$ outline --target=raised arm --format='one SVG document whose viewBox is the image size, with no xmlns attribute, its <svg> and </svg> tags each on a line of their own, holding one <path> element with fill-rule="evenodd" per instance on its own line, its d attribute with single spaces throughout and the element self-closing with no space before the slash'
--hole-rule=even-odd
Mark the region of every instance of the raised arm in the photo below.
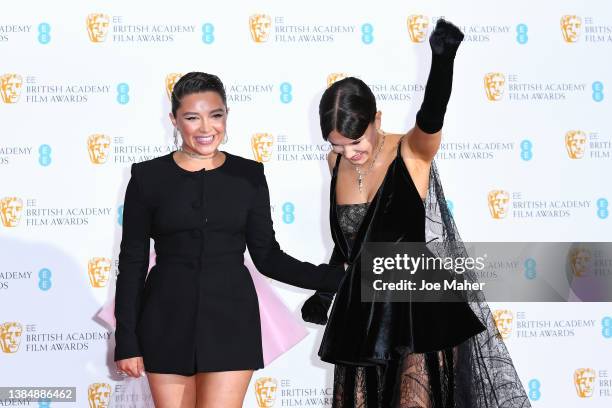
<svg viewBox="0 0 612 408">
<path fill-rule="evenodd" d="M 132 165 L 131 172 L 132 176 L 128 184 L 124 201 L 122 238 L 120 247 L 119 264 L 119 271 L 116 284 L 115 307 L 116 328 L 115 337 L 116 343 L 114 359 L 116 361 L 141 355 L 138 339 L 136 335 L 136 327 L 139 316 L 145 279 L 148 267 L 150 242 L 151 218 L 150 211 L 144 201 L 138 179 L 137 165 Z"/>
<path fill-rule="evenodd" d="M 447 106 L 451 95 L 453 74 L 454 59 L 458 48 L 464 36 L 460 29 L 449 22 L 439 19 L 429 41 L 432 52 L 431 66 L 421 107 L 416 116 L 416 125 L 409 133 L 405 139 L 410 151 L 414 157 L 427 162 L 432 161 L 441 143 L 441 131 Z"/>
<path fill-rule="evenodd" d="M 264 172 L 263 165 L 259 162 L 257 170 L 258 185 L 255 199 L 248 216 L 246 236 L 247 244 L 252 260 L 259 271 L 266 276 L 279 281 L 303 288 L 328 291 L 335 291 L 344 275 L 344 267 L 325 264 L 317 266 L 307 262 L 301 262 L 282 251 L 276 239 L 270 212 L 269 192 Z"/>
</svg>

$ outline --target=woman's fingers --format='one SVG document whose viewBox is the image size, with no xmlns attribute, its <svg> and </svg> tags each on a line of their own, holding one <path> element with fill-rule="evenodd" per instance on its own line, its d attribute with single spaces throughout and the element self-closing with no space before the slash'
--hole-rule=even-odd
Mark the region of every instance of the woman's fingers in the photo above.
<svg viewBox="0 0 612 408">
<path fill-rule="evenodd" d="M 144 368 L 143 359 L 142 357 L 138 357 L 137 360 L 137 366 L 138 376 L 142 376 L 144 373 Z"/>
<path fill-rule="evenodd" d="M 430 43 L 433 53 L 439 55 L 447 54 L 454 55 L 459 45 L 465 36 L 458 27 L 451 23 L 442 19 L 439 19 L 430 37 Z"/>
<path fill-rule="evenodd" d="M 140 375 L 139 369 L 138 360 L 141 357 L 135 357 L 137 358 L 135 358 L 129 360 L 133 360 L 129 362 L 128 373 L 131 377 L 138 378 Z"/>
<path fill-rule="evenodd" d="M 142 357 L 134 357 L 127 359 L 121 360 L 117 362 L 117 366 L 119 371 L 136 378 L 142 375 L 142 373 L 144 370 L 143 360 Z"/>
</svg>

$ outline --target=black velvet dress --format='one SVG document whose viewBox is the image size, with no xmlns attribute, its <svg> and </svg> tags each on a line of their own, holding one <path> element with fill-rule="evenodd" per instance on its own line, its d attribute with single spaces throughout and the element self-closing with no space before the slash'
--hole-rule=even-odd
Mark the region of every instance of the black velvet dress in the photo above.
<svg viewBox="0 0 612 408">
<path fill-rule="evenodd" d="M 471 298 L 469 302 L 428 303 L 378 302 L 361 302 L 361 271 L 360 253 L 364 242 L 426 242 L 426 232 L 435 222 L 452 227 L 453 231 L 445 231 L 443 239 L 457 239 L 446 234 L 456 232 L 448 213 L 439 214 L 443 194 L 433 164 L 427 200 L 423 202 L 402 159 L 399 144 L 396 157 L 390 165 L 379 189 L 371 203 L 336 205 L 336 184 L 340 155 L 333 170 L 330 197 L 330 223 L 336 248 L 334 252 L 335 262 L 348 262 L 349 269 L 337 292 L 319 351 L 322 360 L 335 364 L 334 381 L 334 407 L 400 408 L 481 407 L 530 407 L 529 402 L 504 345 L 500 340 L 486 303 L 477 298 Z M 437 206 L 436 212 L 426 210 L 431 205 Z M 437 213 L 437 219 L 429 219 Z"/>
</svg>

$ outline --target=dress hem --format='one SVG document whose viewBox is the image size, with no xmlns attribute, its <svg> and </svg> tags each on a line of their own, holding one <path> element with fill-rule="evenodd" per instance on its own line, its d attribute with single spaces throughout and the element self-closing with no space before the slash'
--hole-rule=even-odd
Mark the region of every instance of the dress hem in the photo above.
<svg viewBox="0 0 612 408">
<path fill-rule="evenodd" d="M 241 367 L 219 368 L 199 369 L 192 372 L 187 373 L 183 371 L 175 370 L 153 369 L 145 369 L 145 373 L 158 374 L 170 374 L 186 376 L 192 376 L 201 373 L 223 372 L 232 371 L 246 371 L 251 370 L 256 371 L 265 367 L 262 365 L 257 367 Z"/>
</svg>

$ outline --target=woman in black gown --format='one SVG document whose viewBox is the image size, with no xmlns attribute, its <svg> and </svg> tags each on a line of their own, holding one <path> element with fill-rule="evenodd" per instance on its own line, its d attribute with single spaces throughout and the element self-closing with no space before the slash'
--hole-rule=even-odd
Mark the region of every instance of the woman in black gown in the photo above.
<svg viewBox="0 0 612 408">
<path fill-rule="evenodd" d="M 451 91 L 454 56 L 463 37 L 461 30 L 441 19 L 431 36 L 432 63 L 422 106 L 416 116 L 416 126 L 405 135 L 387 134 L 380 130 L 381 114 L 376 111 L 375 97 L 366 84 L 354 77 L 335 82 L 323 95 L 319 109 L 323 138 L 333 145 L 329 160 L 332 177 L 330 191 L 330 223 L 335 246 L 331 263 L 348 264 L 347 274 L 339 287 L 328 322 L 327 313 L 334 293 L 318 292 L 304 303 L 302 313 L 305 320 L 327 325 L 319 352 L 321 359 L 334 364 L 334 407 L 401 408 L 456 408 L 530 407 L 528 399 L 481 292 L 469 292 L 463 302 L 369 302 L 361 300 L 362 275 L 360 257 L 365 242 L 438 242 L 436 256 L 467 256 L 448 209 L 433 160 L 440 144 L 443 119 Z M 467 280 L 475 281 L 474 273 L 466 272 Z"/>
<path fill-rule="evenodd" d="M 275 237 L 270 214 L 269 194 L 262 164 L 218 150 L 226 134 L 227 107 L 224 86 L 216 76 L 198 72 L 185 74 L 174 86 L 170 118 L 183 143 L 179 150 L 165 156 L 133 165 L 124 201 L 123 231 L 115 298 L 116 339 L 115 358 L 119 370 L 136 377 L 146 372 L 156 407 L 241 407 L 253 371 L 263 367 L 261 332 L 257 294 L 243 258 L 246 246 L 258 271 L 269 277 L 304 288 L 335 290 L 344 274 L 344 268 L 300 262 L 281 251 Z M 146 277 L 149 258 L 149 241 L 155 240 L 156 264 Z"/>
</svg>

